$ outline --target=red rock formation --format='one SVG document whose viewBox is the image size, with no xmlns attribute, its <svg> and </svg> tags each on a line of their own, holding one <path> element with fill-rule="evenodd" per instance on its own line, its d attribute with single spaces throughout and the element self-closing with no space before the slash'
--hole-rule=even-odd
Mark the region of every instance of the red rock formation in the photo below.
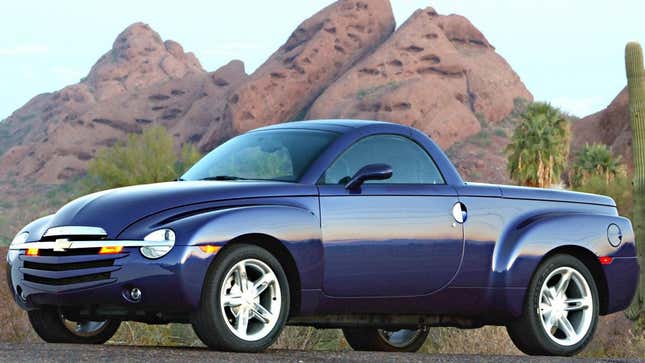
<svg viewBox="0 0 645 363">
<path fill-rule="evenodd" d="M 166 126 L 180 142 L 199 142 L 206 130 L 218 124 L 217 115 L 222 113 L 223 104 L 212 101 L 226 98 L 228 90 L 246 78 L 243 63 L 235 61 L 212 73 L 204 72 L 193 54 L 184 52 L 180 44 L 169 40 L 164 42 L 148 25 L 137 23 L 130 26 L 117 37 L 111 50 L 99 59 L 90 72 L 80 83 L 66 87 L 56 92 L 37 96 L 3 122 L 2 128 L 10 131 L 7 143 L 9 148 L 0 159 L 0 178 L 30 179 L 45 183 L 57 183 L 84 172 L 87 162 L 98 149 L 124 139 L 128 133 L 139 132 L 147 125 L 154 123 Z"/>
<path fill-rule="evenodd" d="M 131 25 L 117 37 L 111 50 L 101 57 L 82 81 L 55 92 L 36 96 L 0 124 L 0 179 L 32 180 L 41 183 L 59 183 L 82 173 L 97 150 L 121 140 L 151 124 L 161 124 L 168 128 L 179 144 L 186 142 L 197 143 L 205 152 L 233 135 L 260 126 L 303 118 L 310 106 L 309 117 L 371 118 L 411 124 L 429 133 L 444 148 L 479 131 L 478 114 L 495 123 L 511 112 L 514 98 L 532 98 L 517 76 L 495 51 L 483 35 L 464 18 L 459 16 L 439 16 L 430 8 L 418 11 L 392 36 L 395 25 L 389 0 L 339 0 L 300 24 L 286 42 L 253 75 L 247 76 L 242 62 L 234 61 L 212 73 L 205 72 L 193 54 L 185 52 L 178 43 L 168 40 L 164 42 L 149 26 L 139 23 Z"/>
<path fill-rule="evenodd" d="M 607 108 L 603 110 L 574 122 L 572 126 L 572 157 L 586 143 L 602 143 L 610 146 L 615 155 L 621 155 L 624 163 L 631 170 L 633 169 L 632 154 L 632 137 L 629 112 L 629 97 L 625 87 L 616 97 Z"/>
<path fill-rule="evenodd" d="M 311 107 L 307 117 L 311 119 L 324 118 L 356 118 L 386 120 L 415 126 L 428 133 L 443 147 L 447 147 L 480 131 L 479 116 L 493 122 L 499 121 L 512 112 L 516 97 L 532 100 L 532 96 L 504 59 L 498 55 L 483 35 L 465 18 L 456 15 L 440 16 L 431 8 L 416 11 L 410 19 L 397 30 L 395 34 L 372 54 L 361 61 L 324 92 Z"/>
<path fill-rule="evenodd" d="M 356 62 L 383 42 L 394 30 L 395 24 L 389 0 L 341 0 L 329 6 L 305 21 L 293 32 L 285 44 L 278 49 L 229 99 L 229 115 L 237 132 L 242 132 L 265 125 L 292 120 L 298 116 L 321 92 Z"/>
</svg>

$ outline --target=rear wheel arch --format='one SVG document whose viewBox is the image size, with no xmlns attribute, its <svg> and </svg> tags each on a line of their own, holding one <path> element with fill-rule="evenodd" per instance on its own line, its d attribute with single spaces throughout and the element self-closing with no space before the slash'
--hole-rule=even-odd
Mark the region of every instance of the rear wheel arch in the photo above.
<svg viewBox="0 0 645 363">
<path fill-rule="evenodd" d="M 601 265 L 596 255 L 592 252 L 584 247 L 572 245 L 568 245 L 564 246 L 560 246 L 550 251 L 542 257 L 538 265 L 540 265 L 554 255 L 562 254 L 571 256 L 577 259 L 583 263 L 591 273 L 597 286 L 599 302 L 599 309 L 600 315 L 605 315 L 608 308 L 608 285 Z"/>
<path fill-rule="evenodd" d="M 283 243 L 278 239 L 270 235 L 257 233 L 251 233 L 236 237 L 228 242 L 223 249 L 224 250 L 238 244 L 248 244 L 257 246 L 266 250 L 276 258 L 283 268 L 286 274 L 290 289 L 290 315 L 297 315 L 300 310 L 300 288 L 301 286 L 300 277 L 296 263 L 291 253 Z M 216 263 L 216 259 L 214 259 L 213 264 Z"/>
</svg>

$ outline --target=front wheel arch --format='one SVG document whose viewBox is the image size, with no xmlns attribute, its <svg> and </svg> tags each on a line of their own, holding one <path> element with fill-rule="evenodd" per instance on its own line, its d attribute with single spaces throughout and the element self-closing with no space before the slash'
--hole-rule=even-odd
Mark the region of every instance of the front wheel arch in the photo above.
<svg viewBox="0 0 645 363">
<path fill-rule="evenodd" d="M 300 310 L 300 298 L 301 286 L 300 277 L 296 263 L 290 251 L 284 245 L 281 241 L 274 237 L 269 235 L 257 233 L 250 233 L 236 237 L 228 242 L 223 248 L 222 251 L 238 244 L 249 244 L 257 246 L 266 250 L 276 258 L 286 273 L 289 285 L 290 297 L 290 315 L 297 315 Z M 217 263 L 217 257 L 211 262 L 211 266 Z"/>
</svg>

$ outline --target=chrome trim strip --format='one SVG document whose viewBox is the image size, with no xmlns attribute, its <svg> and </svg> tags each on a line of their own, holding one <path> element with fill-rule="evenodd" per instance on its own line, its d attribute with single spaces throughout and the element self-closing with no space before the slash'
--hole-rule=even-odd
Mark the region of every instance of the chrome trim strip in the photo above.
<svg viewBox="0 0 645 363">
<path fill-rule="evenodd" d="M 61 236 L 86 235 L 95 236 L 107 236 L 107 232 L 102 228 L 98 227 L 82 226 L 62 226 L 60 227 L 54 227 L 49 229 L 45 232 L 44 237 Z"/>
<path fill-rule="evenodd" d="M 70 249 L 91 248 L 98 248 L 108 246 L 139 247 L 151 247 L 174 246 L 174 241 L 152 241 L 130 240 L 101 240 L 99 241 L 69 241 L 69 247 L 64 248 L 64 250 Z M 46 249 L 53 249 L 57 248 L 56 241 L 50 241 L 48 242 L 33 242 L 11 245 L 9 249 L 12 250 L 23 250 L 31 248 Z"/>
</svg>

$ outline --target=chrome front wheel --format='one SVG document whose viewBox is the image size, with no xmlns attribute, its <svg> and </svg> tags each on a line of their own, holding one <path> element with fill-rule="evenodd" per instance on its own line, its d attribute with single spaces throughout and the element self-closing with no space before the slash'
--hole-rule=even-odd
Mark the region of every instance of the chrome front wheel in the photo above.
<svg viewBox="0 0 645 363">
<path fill-rule="evenodd" d="M 36 333 L 45 341 L 51 343 L 93 344 L 101 344 L 109 340 L 116 332 L 120 325 L 120 321 L 116 320 L 94 321 L 90 321 L 86 320 L 77 322 L 67 319 L 58 308 L 47 307 L 40 309 L 28 311 L 28 317 L 31 324 Z"/>
<path fill-rule="evenodd" d="M 281 309 L 281 291 L 279 282 L 273 270 L 265 263 L 256 259 L 246 259 L 239 262 L 229 269 L 224 279 L 220 292 L 220 306 L 222 313 L 226 318 L 226 323 L 231 332 L 241 339 L 248 341 L 257 341 L 267 336 L 275 326 Z"/>
<path fill-rule="evenodd" d="M 257 352 L 268 348 L 277 338 L 289 315 L 290 301 L 290 287 L 284 269 L 275 256 L 259 246 L 240 243 L 224 248 L 212 262 L 204 285 L 199 309 L 192 317 L 192 325 L 198 337 L 211 349 L 242 352 Z"/>
<path fill-rule="evenodd" d="M 78 322 L 69 320 L 64 317 L 63 314 L 60 314 L 60 318 L 65 328 L 71 333 L 77 336 L 82 337 L 92 337 L 97 335 L 104 331 L 107 327 L 109 322 L 108 320 L 102 321 L 89 321 L 87 320 Z"/>
</svg>

